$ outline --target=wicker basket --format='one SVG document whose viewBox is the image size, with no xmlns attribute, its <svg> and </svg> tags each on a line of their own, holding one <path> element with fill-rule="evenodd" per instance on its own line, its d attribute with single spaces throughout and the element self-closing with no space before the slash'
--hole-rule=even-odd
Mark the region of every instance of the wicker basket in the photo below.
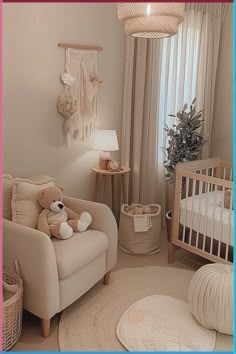
<svg viewBox="0 0 236 354">
<path fill-rule="evenodd" d="M 161 209 L 160 205 L 152 204 L 146 206 L 151 207 L 151 214 L 148 215 L 151 219 L 152 228 L 150 230 L 143 232 L 135 232 L 134 225 L 134 218 L 138 216 L 134 215 L 129 215 L 124 209 L 129 205 L 125 204 L 121 207 L 120 221 L 119 228 L 119 246 L 121 250 L 125 252 L 130 254 L 151 255 L 160 251 L 161 229 Z M 138 204 L 137 206 L 142 206 L 144 205 Z"/>
<path fill-rule="evenodd" d="M 22 280 L 19 274 L 12 272 L 7 272 L 3 271 L 3 281 L 4 281 L 11 285 L 15 284 L 19 285 L 18 291 L 10 297 L 10 298 L 3 302 L 3 311 L 2 346 L 3 351 L 9 350 L 17 341 L 21 334 L 22 328 L 22 320 L 23 298 L 23 285 Z"/>
</svg>

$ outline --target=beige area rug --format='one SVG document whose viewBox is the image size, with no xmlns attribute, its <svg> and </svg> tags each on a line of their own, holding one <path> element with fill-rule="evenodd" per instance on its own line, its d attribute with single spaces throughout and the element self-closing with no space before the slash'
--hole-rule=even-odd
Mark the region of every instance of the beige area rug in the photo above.
<svg viewBox="0 0 236 354">
<path fill-rule="evenodd" d="M 111 282 L 109 286 L 105 286 L 100 282 L 67 309 L 63 311 L 59 326 L 59 346 L 61 351 L 125 351 L 125 349 L 119 341 L 116 335 L 116 331 L 117 325 L 121 317 L 128 308 L 137 301 L 147 296 L 156 295 L 166 295 L 171 296 L 186 302 L 188 287 L 195 272 L 175 268 L 154 266 L 153 267 L 128 268 L 113 272 L 111 278 Z M 215 351 L 232 351 L 233 345 L 233 341 L 231 336 L 217 334 Z"/>
<path fill-rule="evenodd" d="M 195 320 L 190 311 L 190 307 L 187 303 L 173 297 L 162 295 L 153 295 L 144 298 L 138 301 L 129 308 L 122 316 L 118 324 L 116 332 L 118 338 L 125 348 L 131 351 L 153 351 L 157 352 L 170 351 L 211 351 L 215 348 L 216 331 L 205 329 Z"/>
</svg>

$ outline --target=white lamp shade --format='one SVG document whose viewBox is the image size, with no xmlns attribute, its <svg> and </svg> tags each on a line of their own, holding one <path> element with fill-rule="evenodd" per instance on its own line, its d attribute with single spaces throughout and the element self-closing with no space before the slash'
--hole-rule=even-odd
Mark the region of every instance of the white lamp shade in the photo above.
<svg viewBox="0 0 236 354">
<path fill-rule="evenodd" d="M 94 146 L 94 150 L 103 151 L 117 151 L 120 149 L 119 148 L 116 131 L 114 130 L 97 130 L 95 134 L 93 148 Z"/>
<path fill-rule="evenodd" d="M 177 33 L 179 24 L 182 22 L 184 17 L 185 3 L 170 3 L 118 3 L 118 16 L 119 20 L 125 23 L 124 30 L 126 34 L 136 37 L 151 38 L 159 38 L 168 37 L 173 35 Z"/>
</svg>

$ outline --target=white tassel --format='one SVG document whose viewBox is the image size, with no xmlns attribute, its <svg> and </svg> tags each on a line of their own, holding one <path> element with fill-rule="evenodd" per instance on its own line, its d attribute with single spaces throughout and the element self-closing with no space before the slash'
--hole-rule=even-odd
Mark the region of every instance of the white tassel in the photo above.
<svg viewBox="0 0 236 354">
<path fill-rule="evenodd" d="M 66 135 L 66 147 L 69 148 L 70 146 L 70 138 L 68 132 Z"/>
</svg>

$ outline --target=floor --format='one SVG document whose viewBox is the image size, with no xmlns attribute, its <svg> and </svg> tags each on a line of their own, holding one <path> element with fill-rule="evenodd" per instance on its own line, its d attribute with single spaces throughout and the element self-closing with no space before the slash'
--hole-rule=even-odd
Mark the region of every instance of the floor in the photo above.
<svg viewBox="0 0 236 354">
<path fill-rule="evenodd" d="M 206 260 L 185 251 L 181 249 L 176 252 L 176 261 L 171 265 L 168 264 L 167 257 L 168 243 L 165 235 L 163 232 L 162 239 L 162 245 L 161 252 L 151 256 L 146 256 L 128 255 L 119 250 L 118 253 L 118 261 L 115 270 L 125 268 L 152 266 L 164 266 L 182 268 L 192 270 L 196 270 L 201 266 L 206 263 Z M 58 340 L 58 326 L 60 318 L 60 314 L 56 315 L 51 321 L 51 331 L 50 335 L 47 339 L 40 337 L 40 322 L 38 318 L 26 312 L 23 315 L 23 330 L 20 339 L 12 349 L 12 351 L 59 351 Z"/>
</svg>

